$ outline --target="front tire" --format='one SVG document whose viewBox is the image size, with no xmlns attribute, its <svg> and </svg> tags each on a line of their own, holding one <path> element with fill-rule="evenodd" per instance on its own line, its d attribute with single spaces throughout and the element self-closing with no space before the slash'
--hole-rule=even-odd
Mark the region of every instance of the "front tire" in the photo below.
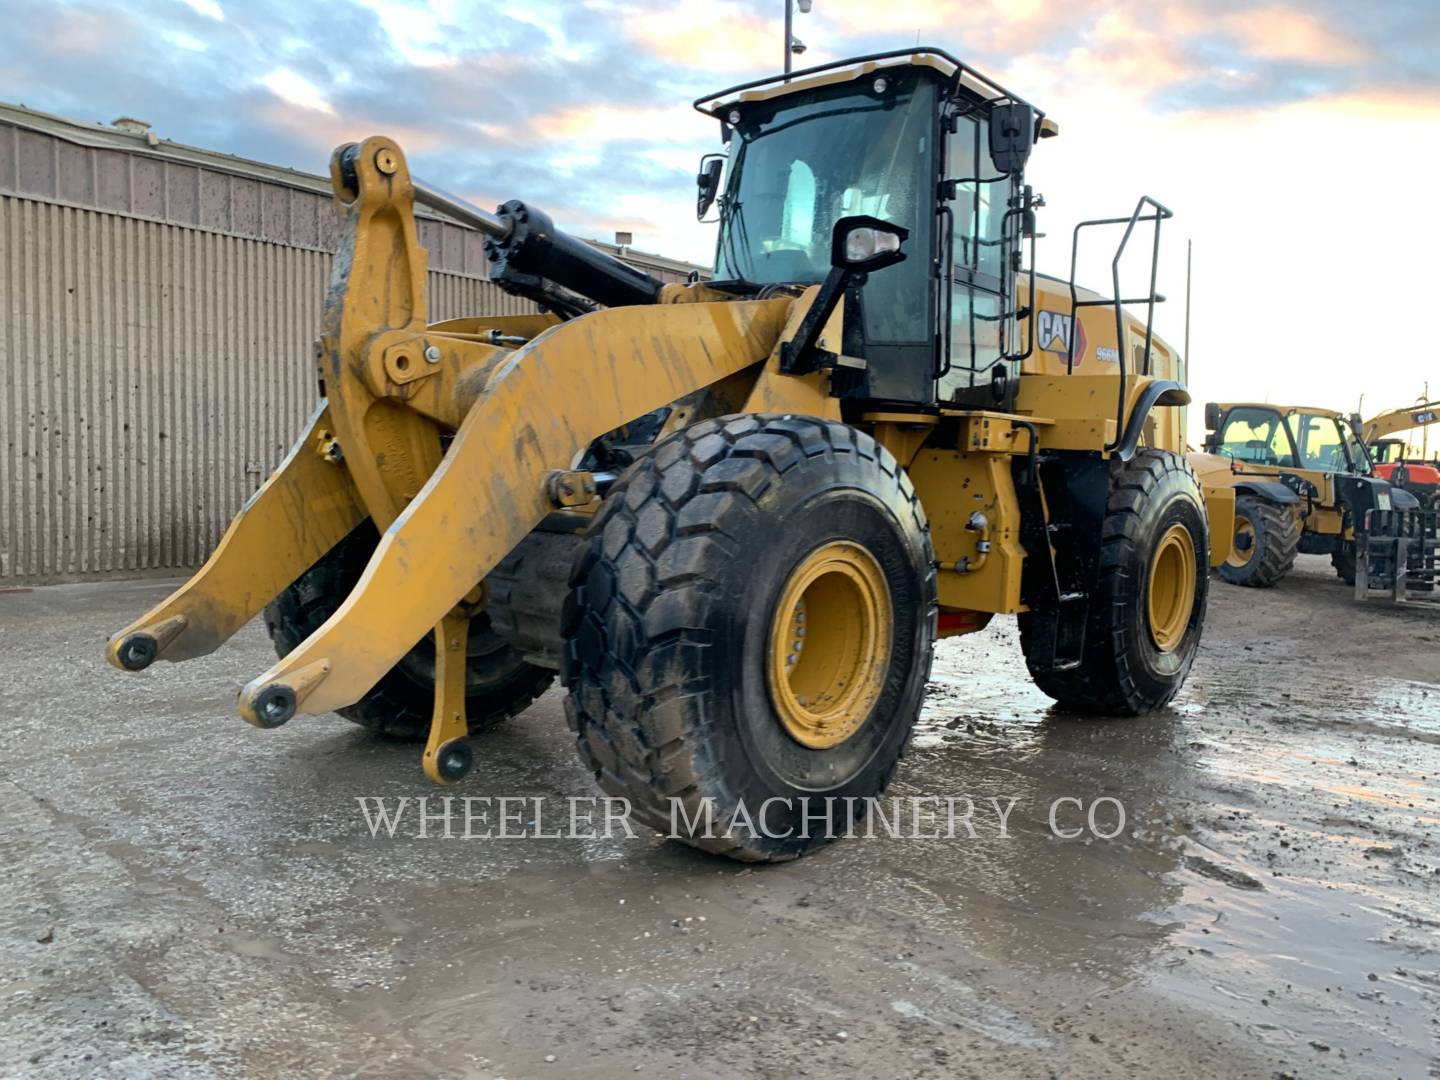
<svg viewBox="0 0 1440 1080">
<path fill-rule="evenodd" d="M 1242 494 L 1237 497 L 1235 516 L 1235 537 L 1230 558 L 1219 567 L 1219 576 L 1228 583 L 1251 588 L 1269 588 L 1277 584 L 1292 570 L 1298 554 L 1301 531 L 1288 508 L 1252 495 Z"/>
<path fill-rule="evenodd" d="M 928 529 L 917 493 L 893 456 L 869 436 L 843 424 L 804 417 L 745 415 L 705 421 L 671 437 L 631 467 L 607 494 L 578 563 L 564 621 L 568 712 L 581 756 L 607 794 L 628 799 L 635 819 L 694 846 L 747 860 L 790 859 L 844 832 L 891 780 L 921 706 L 933 653 L 937 588 Z"/>
<path fill-rule="evenodd" d="M 1021 644 L 1036 685 L 1063 707 L 1074 711 L 1126 715 L 1141 715 L 1169 704 L 1186 680 L 1198 648 L 1207 605 L 1209 545 L 1202 490 L 1188 464 L 1179 454 L 1143 448 L 1128 462 L 1113 461 L 1106 511 L 1097 545 L 1098 577 L 1089 602 L 1081 664 L 1068 670 L 1053 670 L 1054 629 L 1044 623 L 1057 617 L 1051 613 L 1029 612 L 1019 616 Z"/>
<path fill-rule="evenodd" d="M 279 657 L 284 657 L 324 623 L 348 597 L 366 567 L 380 537 L 368 518 L 270 603 L 264 613 L 266 628 Z M 472 618 L 467 640 L 466 709 L 470 735 L 486 732 L 523 710 L 552 684 L 553 672 L 528 663 L 491 629 L 489 617 L 483 610 Z M 377 734 L 403 740 L 423 740 L 429 732 L 434 700 L 434 634 L 422 639 L 356 703 L 337 710 L 340 715 Z"/>
</svg>

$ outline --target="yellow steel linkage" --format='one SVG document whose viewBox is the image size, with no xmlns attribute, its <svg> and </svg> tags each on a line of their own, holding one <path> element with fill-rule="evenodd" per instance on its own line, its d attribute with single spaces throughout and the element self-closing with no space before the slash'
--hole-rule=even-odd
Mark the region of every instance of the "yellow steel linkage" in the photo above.
<svg viewBox="0 0 1440 1080">
<path fill-rule="evenodd" d="M 370 139 L 356 149 L 338 150 L 331 171 L 348 224 L 327 301 L 322 363 L 340 445 L 366 507 L 384 533 L 361 580 L 334 615 L 294 651 L 244 688 L 239 701 L 241 716 L 263 727 L 285 722 L 294 712 L 321 713 L 355 702 L 420 638 L 433 629 L 551 509 L 545 482 L 550 471 L 568 469 L 592 441 L 609 430 L 764 360 L 773 352 L 793 302 L 786 300 L 621 307 L 600 311 L 546 329 L 514 351 L 471 340 L 473 334 L 429 332 L 423 321 L 424 252 L 415 240 L 410 179 L 400 150 L 387 139 Z M 458 395 L 472 402 L 443 457 L 439 435 Z M 447 393 L 416 389 L 433 378 Z"/>
<path fill-rule="evenodd" d="M 362 521 L 366 514 L 347 468 L 339 461 L 328 407 L 321 406 L 283 463 L 245 504 L 206 563 L 183 587 L 111 638 L 106 653 L 111 663 L 128 671 L 143 668 L 156 659 L 180 661 L 212 653 L 282 590 Z"/>
</svg>

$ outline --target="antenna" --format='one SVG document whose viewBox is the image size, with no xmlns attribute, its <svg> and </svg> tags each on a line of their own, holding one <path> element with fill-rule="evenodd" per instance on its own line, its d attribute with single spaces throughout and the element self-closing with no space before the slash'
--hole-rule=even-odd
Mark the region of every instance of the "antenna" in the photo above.
<svg viewBox="0 0 1440 1080">
<path fill-rule="evenodd" d="M 1186 299 L 1185 316 L 1185 336 L 1184 349 L 1185 377 L 1188 385 L 1191 366 L 1191 344 L 1190 340 L 1191 320 L 1192 273 L 1193 251 L 1193 239 L 1188 239 L 1187 244 Z"/>
</svg>

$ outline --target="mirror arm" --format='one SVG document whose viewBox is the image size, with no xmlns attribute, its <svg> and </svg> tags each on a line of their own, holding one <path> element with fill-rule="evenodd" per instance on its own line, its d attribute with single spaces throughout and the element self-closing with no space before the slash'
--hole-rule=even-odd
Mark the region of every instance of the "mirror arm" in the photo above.
<svg viewBox="0 0 1440 1080">
<path fill-rule="evenodd" d="M 812 304 L 801 321 L 794 338 L 781 344 L 780 369 L 783 374 L 795 375 L 811 373 L 819 369 L 820 352 L 816 344 L 820 334 L 829 320 L 846 289 L 853 279 L 863 279 L 864 274 L 841 267 L 833 267 L 821 284 Z"/>
</svg>

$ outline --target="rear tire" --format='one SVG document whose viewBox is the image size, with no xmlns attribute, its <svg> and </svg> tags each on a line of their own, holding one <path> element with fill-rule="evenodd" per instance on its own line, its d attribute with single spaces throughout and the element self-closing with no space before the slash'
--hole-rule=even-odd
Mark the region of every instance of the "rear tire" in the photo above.
<svg viewBox="0 0 1440 1080">
<path fill-rule="evenodd" d="M 1339 538 L 1331 555 L 1332 566 L 1336 572 L 1337 576 L 1348 586 L 1354 586 L 1356 579 L 1356 542 L 1352 539 Z"/>
<path fill-rule="evenodd" d="M 284 657 L 324 623 L 340 607 L 358 581 L 378 543 L 378 534 L 368 518 L 270 603 L 264 612 L 266 627 L 279 657 Z M 485 733 L 524 709 L 551 685 L 553 672 L 529 664 L 491 629 L 489 615 L 482 611 L 472 618 L 467 641 L 467 716 L 470 735 Z M 434 636 L 429 634 L 356 703 L 337 710 L 340 715 L 379 735 L 404 740 L 423 740 L 429 732 L 434 698 Z"/>
<path fill-rule="evenodd" d="M 928 527 L 916 491 L 892 455 L 867 435 L 843 424 L 804 417 L 745 415 L 705 421 L 671 437 L 628 469 L 605 498 L 576 567 L 564 620 L 568 714 L 581 756 L 607 794 L 628 799 L 634 819 L 693 846 L 745 860 L 791 859 L 843 833 L 890 781 L 922 704 L 933 652 L 937 589 Z M 794 634 L 808 610 L 814 635 Z M 830 719 L 806 728 L 810 707 Z M 757 827 L 736 826 L 741 807 Z M 706 829 L 702 812 L 708 804 L 714 828 Z M 853 626 L 855 634 L 821 632 Z"/>
<path fill-rule="evenodd" d="M 1247 536 L 1252 546 L 1246 552 L 1236 551 L 1233 556 L 1219 567 L 1219 576 L 1228 583 L 1245 587 L 1266 588 L 1273 587 L 1291 571 L 1298 555 L 1301 531 L 1291 514 L 1285 507 L 1253 495 L 1241 494 L 1236 499 L 1236 541 Z"/>
<path fill-rule="evenodd" d="M 1126 464 L 1113 459 L 1109 494 L 1098 546 L 1098 580 L 1088 608 L 1083 659 L 1078 669 L 1054 671 L 1045 650 L 1053 647 L 1054 631 L 1043 623 L 1055 615 L 1032 611 L 1019 615 L 1020 639 L 1033 677 L 1038 687 L 1067 710 L 1137 716 L 1168 705 L 1186 680 L 1198 648 L 1207 605 L 1209 548 L 1203 493 L 1188 463 L 1179 454 L 1143 448 Z M 1157 618 L 1151 603 L 1152 594 L 1161 592 L 1160 570 L 1183 575 L 1174 585 Z"/>
</svg>

